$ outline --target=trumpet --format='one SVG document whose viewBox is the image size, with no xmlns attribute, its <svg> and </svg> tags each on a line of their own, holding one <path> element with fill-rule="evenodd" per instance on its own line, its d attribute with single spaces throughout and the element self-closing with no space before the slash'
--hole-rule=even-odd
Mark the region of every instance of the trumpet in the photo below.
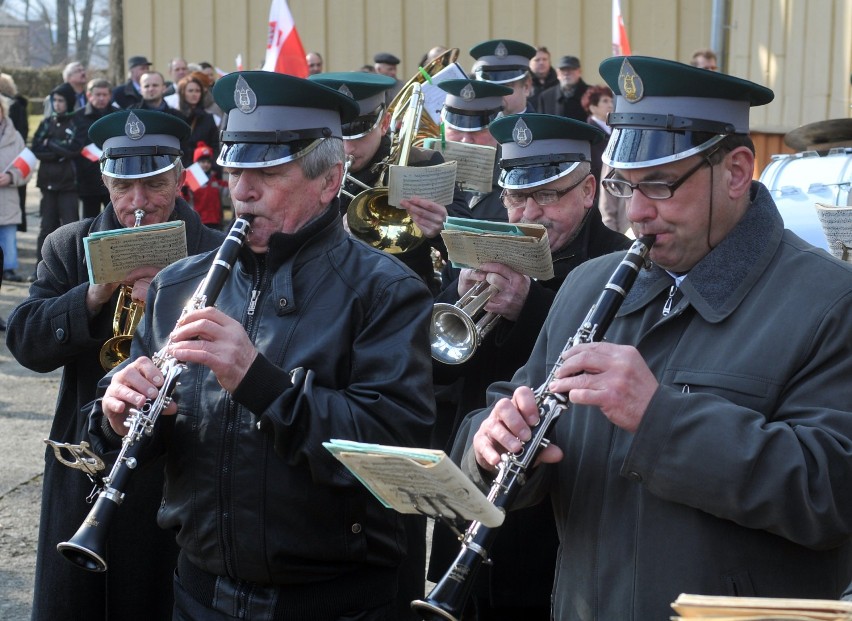
<svg viewBox="0 0 852 621">
<path fill-rule="evenodd" d="M 484 306 L 497 291 L 495 287 L 483 280 L 472 287 L 454 304 L 438 303 L 434 305 L 430 330 L 431 353 L 434 359 L 447 364 L 460 364 L 471 358 L 483 340 L 499 321 L 500 315 L 484 311 Z"/>
<path fill-rule="evenodd" d="M 78 530 L 68 541 L 59 543 L 56 548 L 65 558 L 84 569 L 95 572 L 103 572 L 107 570 L 105 547 L 110 524 L 125 495 L 124 491 L 132 473 L 138 465 L 138 457 L 151 438 L 156 423 L 163 410 L 170 404 L 181 373 L 187 365 L 167 352 L 171 342 L 170 338 L 165 346 L 152 356 L 152 360 L 163 374 L 164 382 L 155 398 L 147 400 L 140 409 L 130 408 L 130 415 L 124 423 L 130 429 L 123 439 L 120 451 L 108 476 L 101 479 L 102 485 L 94 505 Z M 191 311 L 214 305 L 248 235 L 253 216 L 246 215 L 236 218 L 223 244 L 218 251 L 206 275 L 182 310 L 177 325 Z M 87 472 L 93 468 L 90 463 L 63 463 Z M 73 449 L 71 453 L 79 462 L 81 452 Z"/>
<path fill-rule="evenodd" d="M 144 302 L 139 302 L 132 300 L 132 286 L 122 284 L 119 288 L 119 294 L 113 319 L 113 336 L 104 343 L 99 353 L 99 360 L 103 370 L 108 371 L 122 363 L 129 355 L 132 337 L 144 312 Z M 140 226 L 144 213 L 140 208 L 134 211 L 135 220 L 134 228 Z"/>
<path fill-rule="evenodd" d="M 502 510 L 508 510 L 526 481 L 526 473 L 534 464 L 541 451 L 549 445 L 548 435 L 559 416 L 569 408 L 566 395 L 549 392 L 549 386 L 563 362 L 562 354 L 577 344 L 601 341 L 634 282 L 655 240 L 655 236 L 646 236 L 635 241 L 609 279 L 597 300 L 590 309 L 574 336 L 568 341 L 546 379 L 536 390 L 534 394 L 540 417 L 538 424 L 533 428 L 531 437 L 518 453 L 502 455 L 497 475 L 488 494 L 488 500 Z M 474 520 L 461 537 L 462 547 L 452 565 L 425 599 L 413 601 L 411 605 L 424 621 L 459 620 L 466 601 L 472 590 L 477 572 L 482 563 L 489 562 L 488 551 L 499 531 Z"/>
</svg>

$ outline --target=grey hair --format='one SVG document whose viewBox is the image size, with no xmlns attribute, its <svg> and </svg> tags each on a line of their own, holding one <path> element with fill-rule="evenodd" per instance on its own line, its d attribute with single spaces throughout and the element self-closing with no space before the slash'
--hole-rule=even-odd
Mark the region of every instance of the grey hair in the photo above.
<svg viewBox="0 0 852 621">
<path fill-rule="evenodd" d="M 318 145 L 303 157 L 298 159 L 302 172 L 307 179 L 312 180 L 318 178 L 335 165 L 343 162 L 345 156 L 342 138 L 333 137 L 321 140 Z"/>
<path fill-rule="evenodd" d="M 85 67 L 82 63 L 78 61 L 74 61 L 66 65 L 63 70 L 62 73 L 63 80 L 66 82 L 68 81 L 68 77 L 79 67 Z"/>
</svg>

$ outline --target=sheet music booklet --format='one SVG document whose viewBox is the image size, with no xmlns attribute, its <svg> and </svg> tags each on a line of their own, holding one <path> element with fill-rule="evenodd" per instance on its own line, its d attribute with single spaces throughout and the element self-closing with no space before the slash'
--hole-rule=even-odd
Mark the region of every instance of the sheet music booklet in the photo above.
<svg viewBox="0 0 852 621">
<path fill-rule="evenodd" d="M 322 444 L 357 477 L 384 506 L 406 514 L 424 514 L 446 522 L 452 528 L 454 522 L 476 520 L 488 527 L 496 527 L 503 523 L 504 513 L 492 504 L 476 486 L 443 451 L 436 450 L 379 445 L 332 439 Z"/>
</svg>

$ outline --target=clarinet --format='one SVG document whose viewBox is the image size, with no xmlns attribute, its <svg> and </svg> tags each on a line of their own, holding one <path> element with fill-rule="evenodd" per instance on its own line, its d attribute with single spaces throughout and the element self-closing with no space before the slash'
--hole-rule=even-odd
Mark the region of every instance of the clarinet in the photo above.
<svg viewBox="0 0 852 621">
<path fill-rule="evenodd" d="M 534 464 L 541 451 L 550 444 L 548 436 L 559 416 L 569 408 L 569 402 L 565 395 L 551 392 L 548 387 L 563 364 L 562 354 L 578 344 L 600 341 L 614 319 L 623 301 L 634 282 L 655 240 L 654 236 L 647 236 L 635 241 L 608 281 L 598 299 L 590 309 L 575 335 L 568 341 L 547 378 L 534 393 L 540 417 L 539 422 L 532 429 L 532 435 L 518 453 L 503 453 L 498 471 L 487 498 L 498 508 L 508 511 L 526 480 L 526 473 Z M 461 537 L 461 550 L 451 566 L 424 600 L 414 600 L 411 605 L 424 621 L 459 620 L 472 589 L 479 567 L 484 563 L 490 563 L 488 553 L 498 532 L 497 528 L 485 526 L 474 520 Z"/>
<path fill-rule="evenodd" d="M 178 378 L 187 365 L 167 352 L 172 342 L 170 338 L 166 345 L 152 356 L 152 360 L 164 375 L 164 383 L 155 399 L 148 399 L 140 409 L 131 408 L 124 425 L 130 429 L 123 439 L 121 449 L 109 474 L 101 480 L 101 487 L 94 505 L 81 526 L 70 540 L 57 544 L 57 550 L 68 560 L 84 569 L 95 572 L 107 571 L 105 548 L 108 531 L 115 513 L 125 496 L 125 490 L 132 474 L 138 465 L 139 455 L 151 439 L 155 424 L 163 410 L 172 402 L 172 394 L 178 384 Z M 213 305 L 222 289 L 250 230 L 252 215 L 244 215 L 235 220 L 224 242 L 218 251 L 208 272 L 182 310 L 177 325 L 189 312 Z"/>
</svg>

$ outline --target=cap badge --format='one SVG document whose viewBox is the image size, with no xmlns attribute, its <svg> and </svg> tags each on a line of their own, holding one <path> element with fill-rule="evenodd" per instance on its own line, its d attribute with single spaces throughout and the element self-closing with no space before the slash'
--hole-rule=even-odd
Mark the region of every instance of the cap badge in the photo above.
<svg viewBox="0 0 852 621">
<path fill-rule="evenodd" d="M 533 139 L 532 132 L 524 121 L 523 119 L 519 119 L 514 126 L 512 133 L 512 137 L 515 143 L 522 147 L 527 147 L 532 143 Z"/>
<path fill-rule="evenodd" d="M 498 43 L 495 49 L 494 55 L 499 58 L 504 58 L 508 55 L 508 51 L 506 47 L 502 41 Z"/>
<path fill-rule="evenodd" d="M 341 85 L 337 91 L 351 98 L 355 99 L 354 95 L 353 94 L 346 84 L 341 84 Z"/>
<path fill-rule="evenodd" d="M 476 94 L 474 89 L 471 83 L 467 83 L 460 91 L 460 96 L 463 100 L 468 101 L 474 100 L 476 98 Z"/>
<path fill-rule="evenodd" d="M 255 93 L 241 75 L 239 76 L 235 86 L 234 97 L 234 101 L 238 109 L 245 114 L 250 114 L 257 108 L 257 98 Z"/>
<path fill-rule="evenodd" d="M 125 133 L 128 138 L 132 140 L 140 140 L 145 134 L 145 127 L 141 120 L 132 112 L 130 112 L 125 125 Z"/>
<path fill-rule="evenodd" d="M 621 66 L 618 80 L 619 90 L 622 96 L 630 103 L 635 103 L 642 99 L 644 95 L 644 85 L 641 78 L 636 72 L 626 57 Z"/>
</svg>

